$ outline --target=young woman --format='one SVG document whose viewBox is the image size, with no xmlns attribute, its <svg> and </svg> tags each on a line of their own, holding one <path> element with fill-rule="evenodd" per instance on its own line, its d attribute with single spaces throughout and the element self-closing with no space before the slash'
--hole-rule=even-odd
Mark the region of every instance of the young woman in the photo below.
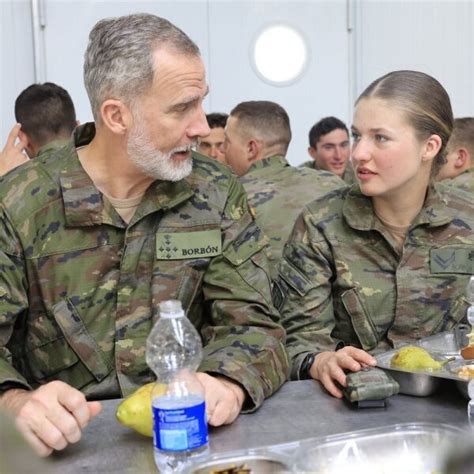
<svg viewBox="0 0 474 474">
<path fill-rule="evenodd" d="M 359 370 L 365 365 L 375 365 L 375 360 L 370 354 L 387 350 L 402 341 L 424 337 L 451 328 L 465 317 L 467 305 L 464 294 L 470 274 L 474 273 L 474 213 L 472 197 L 463 191 L 450 190 L 448 194 L 442 185 L 433 186 L 433 179 L 444 158 L 445 147 L 453 126 L 452 110 L 447 92 L 435 79 L 423 73 L 411 71 L 396 71 L 379 78 L 364 91 L 356 102 L 352 131 L 353 135 L 352 159 L 358 184 L 331 193 L 307 206 L 296 223 L 285 253 L 274 288 L 274 302 L 281 312 L 287 331 L 287 345 L 292 362 L 292 379 L 313 378 L 319 380 L 336 397 L 342 397 L 340 386 L 345 386 L 345 372 Z"/>
</svg>

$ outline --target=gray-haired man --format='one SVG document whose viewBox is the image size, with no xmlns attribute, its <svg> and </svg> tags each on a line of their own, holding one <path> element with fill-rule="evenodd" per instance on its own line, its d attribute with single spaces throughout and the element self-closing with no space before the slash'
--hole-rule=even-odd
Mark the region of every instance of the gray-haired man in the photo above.
<svg viewBox="0 0 474 474">
<path fill-rule="evenodd" d="M 254 410 L 288 378 L 288 360 L 282 341 L 284 333 L 272 304 L 261 233 L 250 214 L 243 189 L 228 169 L 212 159 L 192 154 L 192 149 L 209 130 L 201 104 L 207 92 L 204 66 L 197 47 L 184 33 L 166 20 L 145 13 L 100 21 L 91 32 L 85 58 L 84 77 L 96 124 L 87 124 L 76 130 L 74 142 L 49 156 L 31 161 L 4 177 L 0 189 L 0 293 L 0 394 L 0 404 L 16 416 L 18 426 L 40 454 L 46 455 L 80 439 L 82 429 L 100 409 L 99 399 L 124 396 L 155 378 L 145 363 L 145 341 L 157 315 L 158 302 L 170 299 L 180 299 L 189 318 L 201 332 L 204 343 L 204 357 L 197 376 L 203 386 L 209 423 L 215 426 L 233 422 L 241 410 Z"/>
</svg>

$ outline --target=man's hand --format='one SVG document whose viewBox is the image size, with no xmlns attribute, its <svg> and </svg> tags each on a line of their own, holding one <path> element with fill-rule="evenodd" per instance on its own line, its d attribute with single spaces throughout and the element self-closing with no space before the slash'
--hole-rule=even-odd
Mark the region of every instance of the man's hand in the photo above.
<svg viewBox="0 0 474 474">
<path fill-rule="evenodd" d="M 345 388 L 346 385 L 346 376 L 344 370 L 355 372 L 359 371 L 362 367 L 369 366 L 375 366 L 376 362 L 375 358 L 361 349 L 349 346 L 334 352 L 322 352 L 317 355 L 313 364 L 310 370 L 310 374 L 313 379 L 319 380 L 330 394 L 340 399 L 343 395 L 340 389 L 336 386 L 335 381 Z"/>
<path fill-rule="evenodd" d="M 239 385 L 224 377 L 215 376 L 211 376 L 205 373 L 198 372 L 197 376 L 200 382 L 204 386 L 206 408 L 208 423 L 213 426 L 218 426 L 231 423 L 236 419 L 240 412 L 245 399 L 245 392 Z"/>
<path fill-rule="evenodd" d="M 2 176 L 9 171 L 26 162 L 28 159 L 24 152 L 26 145 L 19 137 L 19 133 L 21 128 L 21 124 L 16 124 L 9 133 L 5 146 L 0 153 L 0 176 Z M 19 143 L 16 143 L 17 139 Z"/>
<path fill-rule="evenodd" d="M 49 455 L 54 450 L 62 450 L 70 443 L 75 443 L 81 439 L 81 431 L 89 422 L 95 416 L 101 411 L 101 404 L 97 402 L 87 402 L 85 396 L 78 390 L 60 381 L 54 381 L 39 387 L 33 391 L 18 389 L 8 390 L 0 399 L 0 406 L 16 417 L 16 424 L 18 428 L 39 455 L 44 457 Z"/>
</svg>

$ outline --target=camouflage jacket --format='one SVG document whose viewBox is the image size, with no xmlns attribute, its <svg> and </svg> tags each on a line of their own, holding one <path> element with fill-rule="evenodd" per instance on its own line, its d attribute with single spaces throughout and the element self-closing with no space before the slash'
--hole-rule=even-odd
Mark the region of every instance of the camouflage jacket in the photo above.
<svg viewBox="0 0 474 474">
<path fill-rule="evenodd" d="M 346 168 L 342 177 L 343 181 L 348 185 L 356 184 L 357 180 L 352 166 L 352 162 L 348 161 Z M 308 168 L 318 170 L 320 170 L 316 165 L 313 159 L 306 161 L 299 165 L 300 168 Z M 321 170 L 321 171 L 329 172 L 325 170 Z"/>
<path fill-rule="evenodd" d="M 5 176 L 0 183 L 0 383 L 14 383 L 34 387 L 52 380 L 61 380 L 81 390 L 91 399 L 121 397 L 154 378 L 145 361 L 145 341 L 157 315 L 155 309 L 161 300 L 180 299 L 189 318 L 201 332 L 205 348 L 201 371 L 224 375 L 239 382 L 248 392 L 246 409 L 257 407 L 285 381 L 289 373 L 282 326 L 277 323 L 278 314 L 271 303 L 270 282 L 261 232 L 250 215 L 243 188 L 227 169 L 214 160 L 195 154 L 192 175 L 178 182 L 155 181 L 150 186 L 128 226 L 96 188 L 80 164 L 75 148 L 89 143 L 96 131 L 92 123 L 76 131 L 75 142 L 51 155 L 35 159 Z"/>
<path fill-rule="evenodd" d="M 386 350 L 402 341 L 424 337 L 451 328 L 465 317 L 468 305 L 464 293 L 470 276 L 474 272 L 474 215 L 472 202 L 466 192 L 453 190 L 447 195 L 445 186 L 430 189 L 423 208 L 409 229 L 401 255 L 397 254 L 393 239 L 374 214 L 371 199 L 361 194 L 358 186 L 337 190 L 308 205 L 298 219 L 285 251 L 273 289 L 275 305 L 281 310 L 282 320 L 287 331 L 287 347 L 292 361 L 291 378 L 297 378 L 303 358 L 311 352 L 331 350 L 350 345 L 375 353 Z"/>
<path fill-rule="evenodd" d="M 248 196 L 250 206 L 254 210 L 256 222 L 270 240 L 268 254 L 271 265 L 271 275 L 274 279 L 278 274 L 277 269 L 282 257 L 283 248 L 290 234 L 296 219 L 306 204 L 334 189 L 342 187 L 346 184 L 337 176 L 330 172 L 291 167 L 283 156 L 273 156 L 258 161 L 251 166 L 246 174 L 240 178 Z"/>
<path fill-rule="evenodd" d="M 450 179 L 443 180 L 442 183 L 448 185 L 446 186 L 451 186 L 462 189 L 468 192 L 473 196 L 474 194 L 474 168 L 469 168 L 454 178 Z"/>
<path fill-rule="evenodd" d="M 70 140 L 59 139 L 50 142 L 40 148 L 36 157 L 40 157 L 42 156 L 49 155 L 63 147 L 68 145 L 69 141 Z"/>
</svg>

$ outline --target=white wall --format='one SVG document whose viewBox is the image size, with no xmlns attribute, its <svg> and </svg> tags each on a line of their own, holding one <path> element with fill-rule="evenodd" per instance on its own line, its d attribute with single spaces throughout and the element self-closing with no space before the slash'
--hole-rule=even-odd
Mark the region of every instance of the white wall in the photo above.
<svg viewBox="0 0 474 474">
<path fill-rule="evenodd" d="M 34 66 L 32 24 L 30 4 L 29 0 L 0 0 L 0 148 L 2 148 L 9 131 L 15 122 L 14 115 L 14 102 L 19 92 L 35 81 Z"/>
<path fill-rule="evenodd" d="M 307 132 L 315 121 L 326 115 L 335 115 L 350 123 L 354 98 L 374 79 L 391 70 L 412 68 L 422 70 L 435 76 L 444 84 L 452 98 L 455 116 L 474 115 L 474 61 L 473 48 L 474 2 L 470 0 L 172 0 L 125 1 L 103 0 L 43 0 L 46 23 L 43 33 L 45 56 L 38 58 L 44 61 L 45 80 L 56 82 L 69 90 L 76 105 L 79 119 L 84 122 L 91 119 L 89 104 L 82 84 L 82 61 L 89 31 L 97 19 L 139 11 L 146 11 L 166 17 L 184 30 L 200 46 L 208 73 L 210 93 L 205 105 L 206 111 L 228 111 L 240 101 L 264 99 L 278 102 L 286 108 L 291 118 L 294 138 L 289 151 L 289 160 L 296 165 L 306 159 Z M 19 92 L 35 80 L 30 0 L 0 0 L 0 98 L 0 143 L 4 142 L 13 121 L 13 103 Z M 284 87 L 271 86 L 260 79 L 251 68 L 249 50 L 256 32 L 269 23 L 281 21 L 293 25 L 305 35 L 311 46 L 311 60 L 304 76 L 294 84 Z"/>
<path fill-rule="evenodd" d="M 390 71 L 400 69 L 411 69 L 420 70 L 433 76 L 441 82 L 450 95 L 455 116 L 474 116 L 474 0 L 420 0 L 416 1 L 388 0 L 377 1 L 357 0 L 356 16 L 355 43 L 355 87 L 357 95 L 373 80 Z"/>
</svg>

